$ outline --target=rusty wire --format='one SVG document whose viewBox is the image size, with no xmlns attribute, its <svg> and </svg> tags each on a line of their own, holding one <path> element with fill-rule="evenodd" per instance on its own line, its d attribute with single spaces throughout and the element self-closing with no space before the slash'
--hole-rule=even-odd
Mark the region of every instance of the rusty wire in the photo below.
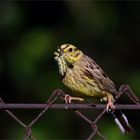
<svg viewBox="0 0 140 140">
<path fill-rule="evenodd" d="M 66 109 L 64 110 L 71 109 L 92 109 L 96 110 L 103 109 L 107 106 L 103 104 L 84 104 L 80 103 L 82 104 L 53 104 L 48 108 L 51 109 Z M 32 104 L 34 103 L 30 104 L 29 102 L 29 104 L 25 103 L 27 104 L 22 103 L 21 105 L 21 103 L 17 104 L 13 103 L 6 103 L 4 104 L 0 104 L 0 108 L 1 110 L 10 109 L 10 110 L 13 109 L 44 109 L 49 105 L 47 104 L 43 104 L 45 103 L 39 104 L 34 104 L 36 103 Z M 115 107 L 115 109 L 132 110 L 140 110 L 140 104 L 116 104 Z"/>
<path fill-rule="evenodd" d="M 47 110 L 52 109 L 64 109 L 66 110 L 73 109 L 73 111 L 90 125 L 91 127 L 92 132 L 91 133 L 87 138 L 87 140 L 91 140 L 95 135 L 99 137 L 100 139 L 105 140 L 107 140 L 106 139 L 99 130 L 97 124 L 97 123 L 106 112 L 106 105 L 100 104 L 60 104 L 56 104 L 55 102 L 58 98 L 62 98 L 60 99 L 64 100 L 65 94 L 63 91 L 58 89 L 59 90 L 55 90 L 51 96 L 49 98 L 45 104 L 20 104 L 14 104 L 5 103 L 0 96 L 0 109 L 3 110 L 19 124 L 25 129 L 25 135 L 24 140 L 29 140 L 29 139 L 33 140 L 37 140 L 33 137 L 32 132 L 32 128 L 35 123 L 45 114 Z M 40 113 L 28 124 L 26 124 L 19 119 L 13 112 L 12 114 L 12 109 L 41 109 Z M 116 104 L 116 109 L 140 109 L 140 104 L 133 99 L 139 100 L 138 99 L 132 92 L 130 88 L 129 90 L 130 94 L 127 94 L 130 99 L 135 103 L 133 104 Z M 79 110 L 82 109 L 87 109 L 85 110 L 94 109 L 100 109 L 102 110 L 93 121 L 80 111 Z M 123 87 L 119 88 L 121 89 L 118 93 L 118 95 L 115 101 L 115 103 L 126 90 L 127 89 Z"/>
</svg>

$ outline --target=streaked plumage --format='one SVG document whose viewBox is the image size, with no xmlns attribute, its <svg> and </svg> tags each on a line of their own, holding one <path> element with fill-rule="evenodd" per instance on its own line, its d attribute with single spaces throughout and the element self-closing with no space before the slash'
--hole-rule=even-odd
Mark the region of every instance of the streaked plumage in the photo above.
<svg viewBox="0 0 140 140">
<path fill-rule="evenodd" d="M 107 95 L 113 102 L 113 98 L 112 94 L 115 94 L 116 92 L 115 86 L 112 81 L 108 78 L 101 68 L 96 64 L 96 62 L 89 57 L 84 54 L 83 53 L 83 52 L 79 50 L 74 46 L 73 50 L 75 50 L 73 52 L 69 52 L 68 48 L 69 49 L 71 49 L 71 45 L 65 44 L 63 45 L 63 49 L 61 48 L 58 49 L 62 52 L 60 53 L 62 53 L 60 57 L 56 56 L 55 58 L 58 62 L 59 68 L 59 72 L 62 77 L 62 82 L 75 93 L 79 95 L 80 96 L 87 96 L 98 97 L 104 100 L 107 100 Z M 67 47 L 65 49 L 64 46 L 66 46 Z"/>
<path fill-rule="evenodd" d="M 86 55 L 80 50 L 76 49 L 78 48 L 73 45 L 69 44 L 64 44 L 59 47 L 57 52 L 55 52 L 55 60 L 58 62 L 59 72 L 62 78 L 62 82 L 65 83 L 63 84 L 73 91 L 74 94 L 78 96 L 83 98 L 87 96 L 89 97 L 100 98 L 100 99 L 108 102 L 107 106 L 107 110 L 109 110 L 109 108 L 114 109 L 114 104 L 113 106 L 114 100 L 114 98 L 117 93 L 114 83 L 110 80 L 102 69 L 97 65 L 95 61 Z M 126 131 L 132 132 L 132 129 L 128 122 L 123 119 L 126 128 L 123 129 Z M 121 130 L 121 118 L 116 120 L 120 123 L 117 123 L 120 127 Z M 120 116 L 123 118 L 126 118 L 124 117 Z"/>
</svg>

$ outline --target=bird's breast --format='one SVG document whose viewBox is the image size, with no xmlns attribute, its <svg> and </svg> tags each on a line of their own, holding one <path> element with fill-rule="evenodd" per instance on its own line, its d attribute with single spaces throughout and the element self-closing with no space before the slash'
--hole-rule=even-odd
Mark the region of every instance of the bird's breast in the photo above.
<svg viewBox="0 0 140 140">
<path fill-rule="evenodd" d="M 86 96 L 99 97 L 103 97 L 104 95 L 104 94 L 101 90 L 101 89 L 97 83 L 96 83 L 94 79 L 89 79 L 91 80 L 87 79 L 87 78 L 84 74 L 81 68 L 79 67 L 73 67 L 72 69 L 68 69 L 65 76 L 62 81 L 64 84 L 66 86 L 73 91 L 73 93 L 77 94 L 79 96 Z"/>
</svg>

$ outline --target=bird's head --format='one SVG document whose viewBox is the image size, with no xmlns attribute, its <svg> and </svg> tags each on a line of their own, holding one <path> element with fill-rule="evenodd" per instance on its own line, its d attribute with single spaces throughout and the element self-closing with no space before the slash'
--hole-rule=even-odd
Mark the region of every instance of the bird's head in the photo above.
<svg viewBox="0 0 140 140">
<path fill-rule="evenodd" d="M 60 46 L 59 45 L 57 52 L 55 52 L 55 59 L 58 57 L 63 57 L 65 62 L 66 62 L 67 65 L 72 65 L 76 62 L 80 60 L 83 55 L 83 52 L 77 49 L 77 47 L 71 44 L 64 44 Z"/>
</svg>

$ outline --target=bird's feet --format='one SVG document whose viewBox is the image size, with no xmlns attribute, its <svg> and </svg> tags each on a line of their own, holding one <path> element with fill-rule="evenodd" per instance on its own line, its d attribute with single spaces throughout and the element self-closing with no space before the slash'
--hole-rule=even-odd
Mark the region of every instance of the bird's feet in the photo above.
<svg viewBox="0 0 140 140">
<path fill-rule="evenodd" d="M 84 99 L 79 97 L 72 97 L 69 95 L 65 95 L 64 100 L 66 104 L 71 104 L 73 100 L 79 101 L 81 101 L 79 102 L 84 101 Z"/>
<path fill-rule="evenodd" d="M 107 112 L 114 111 L 115 109 L 115 107 L 112 101 L 109 100 L 106 107 Z"/>
</svg>

